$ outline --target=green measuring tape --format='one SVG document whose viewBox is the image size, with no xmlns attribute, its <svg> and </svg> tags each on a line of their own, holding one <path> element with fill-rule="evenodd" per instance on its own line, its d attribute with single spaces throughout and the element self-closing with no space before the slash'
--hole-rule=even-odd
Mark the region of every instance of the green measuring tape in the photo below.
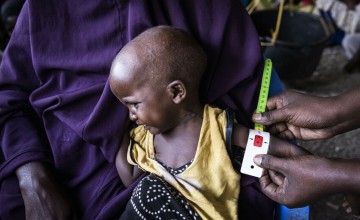
<svg viewBox="0 0 360 220">
<path fill-rule="evenodd" d="M 270 59 L 266 59 L 264 67 L 264 69 L 261 84 L 260 93 L 256 110 L 256 113 L 261 113 L 265 112 L 266 108 L 267 100 L 269 91 L 270 83 L 272 68 L 272 63 Z M 256 123 L 255 124 L 255 130 L 263 131 L 264 129 L 264 125 Z"/>
</svg>

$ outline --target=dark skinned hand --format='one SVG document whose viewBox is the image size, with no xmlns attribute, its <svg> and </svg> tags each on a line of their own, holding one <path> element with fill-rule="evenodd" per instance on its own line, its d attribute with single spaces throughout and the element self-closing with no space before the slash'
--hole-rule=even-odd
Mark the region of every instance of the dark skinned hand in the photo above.
<svg viewBox="0 0 360 220">
<path fill-rule="evenodd" d="M 32 219 L 37 220 L 70 219 L 77 219 L 74 212 L 73 207 L 65 192 L 51 174 L 51 170 L 44 164 L 39 162 L 31 162 L 19 167 L 16 172 L 18 178 L 21 191 L 24 202 L 25 208 L 26 219 L 30 220 Z"/>
<path fill-rule="evenodd" d="M 254 158 L 254 162 L 263 168 L 267 169 L 264 174 L 260 179 L 260 184 L 264 193 L 272 199 L 289 207 L 297 207 L 307 205 L 327 195 L 339 193 L 352 194 L 360 194 L 359 180 L 356 173 L 360 172 L 360 159 L 329 159 L 307 154 L 305 151 L 303 155 L 293 147 L 287 149 L 276 143 L 272 142 L 269 151 L 269 155 L 259 155 Z M 360 86 L 340 95 L 326 98 L 307 95 L 296 92 L 285 92 L 269 99 L 267 106 L 269 111 L 261 114 L 253 114 L 253 121 L 267 125 L 271 133 L 286 139 L 312 140 L 329 138 L 341 133 L 360 127 L 360 118 L 358 113 L 360 108 Z"/>
<path fill-rule="evenodd" d="M 325 196 L 338 193 L 356 192 L 360 189 L 357 178 L 353 178 L 360 169 L 360 160 L 330 159 L 324 158 L 312 155 L 306 155 L 288 158 L 280 158 L 269 155 L 258 155 L 254 158 L 254 162 L 261 167 L 267 169 L 260 179 L 260 184 L 263 191 L 268 197 L 276 201 L 289 207 L 299 207 L 307 205 Z"/>
<path fill-rule="evenodd" d="M 292 140 L 296 139 L 299 140 L 312 140 L 329 138 L 337 134 L 336 129 L 340 125 L 337 120 L 337 116 L 334 110 L 334 101 L 330 98 L 326 98 L 307 95 L 296 92 L 288 91 L 276 96 L 269 98 L 267 105 L 268 111 L 261 114 L 253 114 L 253 121 L 266 125 L 268 125 L 268 131 L 273 134 L 285 139 Z"/>
</svg>

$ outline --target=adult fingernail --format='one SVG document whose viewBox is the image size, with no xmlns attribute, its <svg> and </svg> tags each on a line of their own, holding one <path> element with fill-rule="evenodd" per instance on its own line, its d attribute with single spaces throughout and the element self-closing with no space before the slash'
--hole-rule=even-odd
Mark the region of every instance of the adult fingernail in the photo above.
<svg viewBox="0 0 360 220">
<path fill-rule="evenodd" d="M 262 157 L 258 156 L 256 156 L 256 158 L 255 156 L 253 160 L 256 165 L 260 166 L 260 165 L 262 161 Z"/>
<path fill-rule="evenodd" d="M 254 113 L 256 114 L 253 114 L 253 119 L 258 121 L 262 119 L 262 115 L 258 113 Z"/>
</svg>

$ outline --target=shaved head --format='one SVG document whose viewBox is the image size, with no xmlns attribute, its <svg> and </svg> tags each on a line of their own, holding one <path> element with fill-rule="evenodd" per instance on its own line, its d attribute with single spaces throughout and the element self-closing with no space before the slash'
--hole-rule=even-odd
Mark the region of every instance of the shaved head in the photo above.
<svg viewBox="0 0 360 220">
<path fill-rule="evenodd" d="M 168 26 L 158 26 L 149 29 L 142 33 L 127 44 L 123 48 L 117 55 L 113 62 L 110 73 L 110 86 L 112 87 L 114 83 L 123 81 L 135 83 L 140 85 L 156 83 L 157 86 L 165 86 L 170 82 L 174 80 L 180 80 L 190 89 L 198 90 L 201 78 L 206 68 L 206 56 L 199 44 L 195 41 L 191 35 L 179 29 Z"/>
</svg>

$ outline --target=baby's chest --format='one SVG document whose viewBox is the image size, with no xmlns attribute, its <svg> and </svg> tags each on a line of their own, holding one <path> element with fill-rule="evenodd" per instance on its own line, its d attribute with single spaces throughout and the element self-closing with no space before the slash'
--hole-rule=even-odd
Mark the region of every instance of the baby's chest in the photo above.
<svg viewBox="0 0 360 220">
<path fill-rule="evenodd" d="M 194 159 L 196 151 L 196 147 L 195 149 L 181 148 L 169 148 L 165 149 L 160 147 L 155 147 L 155 159 L 165 165 L 172 168 L 178 168 L 187 164 Z"/>
</svg>

